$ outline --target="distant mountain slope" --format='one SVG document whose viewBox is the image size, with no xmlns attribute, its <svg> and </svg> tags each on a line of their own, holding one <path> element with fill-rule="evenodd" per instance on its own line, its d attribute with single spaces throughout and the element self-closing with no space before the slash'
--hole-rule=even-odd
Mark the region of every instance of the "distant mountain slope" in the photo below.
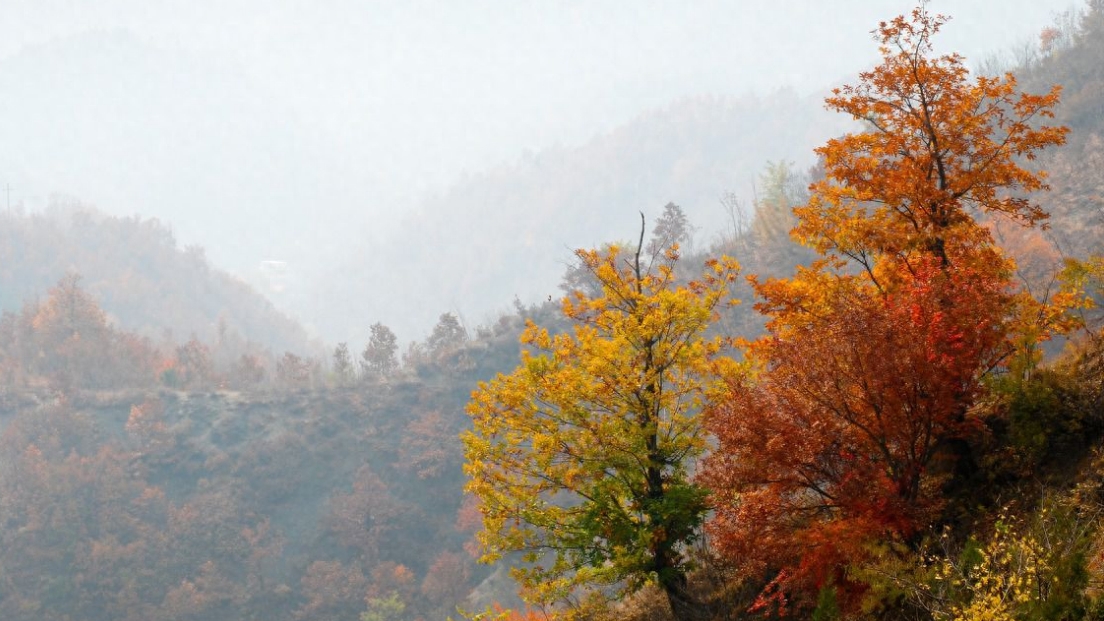
<svg viewBox="0 0 1104 621">
<path fill-rule="evenodd" d="M 159 340 L 170 330 L 175 340 L 184 341 L 192 334 L 209 343 L 231 336 L 253 342 L 276 351 L 305 352 L 311 345 L 304 329 L 243 282 L 211 267 L 200 248 L 179 248 L 170 229 L 156 220 L 111 217 L 85 207 L 56 205 L 43 213 L 26 215 L 16 212 L 0 213 L 0 310 L 17 311 L 27 301 L 40 297 L 66 274 L 73 271 L 82 277 L 81 285 L 97 300 L 114 324 Z"/>
<path fill-rule="evenodd" d="M 1095 0 L 1080 18 L 1050 30 L 1046 35 L 1056 43 L 1027 65 L 1016 70 L 1025 89 L 1040 93 L 1055 84 L 1062 85 L 1062 102 L 1056 113 L 1057 121 L 1071 128 L 1067 146 L 1045 153 L 1038 164 L 1050 172 L 1052 191 L 1044 199 L 1044 204 L 1052 214 L 1052 225 L 1067 253 L 1077 255 L 1104 253 L 1104 3 Z"/>
<path fill-rule="evenodd" d="M 457 311 L 474 323 L 507 306 L 515 296 L 527 302 L 558 294 L 557 284 L 575 248 L 596 246 L 608 241 L 634 238 L 639 228 L 639 211 L 654 219 L 668 201 L 680 204 L 698 229 L 699 245 L 713 241 L 731 224 L 719 198 L 734 190 L 750 204 L 756 178 L 769 160 L 792 160 L 803 166 L 812 163 L 812 147 L 847 127 L 847 119 L 825 113 L 819 100 L 782 91 L 765 98 L 704 97 L 680 101 L 578 146 L 549 149 L 523 158 L 516 163 L 473 176 L 423 203 L 420 212 L 406 220 L 398 235 L 375 241 L 366 233 L 366 243 L 355 249 L 346 265 L 320 285 L 306 289 L 304 315 L 317 318 L 328 334 L 360 334 L 377 318 L 413 339 L 443 310 Z"/>
</svg>

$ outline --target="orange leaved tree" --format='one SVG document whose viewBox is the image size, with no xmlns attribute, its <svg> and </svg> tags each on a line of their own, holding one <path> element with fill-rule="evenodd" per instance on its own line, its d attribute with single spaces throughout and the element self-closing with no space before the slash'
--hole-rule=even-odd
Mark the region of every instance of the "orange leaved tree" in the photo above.
<svg viewBox="0 0 1104 621">
<path fill-rule="evenodd" d="M 1042 125 L 1057 102 L 1057 90 L 1044 95 L 1018 94 L 1013 76 L 971 78 L 958 55 L 932 56 L 931 38 L 946 20 L 920 9 L 879 26 L 883 63 L 828 99 L 828 106 L 865 122 L 868 130 L 830 141 L 816 152 L 824 159 L 825 177 L 812 185 L 810 202 L 794 211 L 799 220 L 794 234 L 824 257 L 789 280 L 753 281 L 768 319 L 768 334 L 748 349 L 756 374 L 730 385 L 730 396 L 708 416 L 719 447 L 708 460 L 701 480 L 714 490 L 715 517 L 711 526 L 717 548 L 752 576 L 773 581 L 759 603 L 779 602 L 834 582 L 845 585 L 844 566 L 862 557 L 864 545 L 881 536 L 907 540 L 935 517 L 940 505 L 940 476 L 953 473 L 952 461 L 969 458 L 963 440 L 971 428 L 970 409 L 983 389 L 982 378 L 1008 357 L 1010 322 L 1021 299 L 1011 285 L 1012 267 L 974 216 L 982 212 L 1033 225 L 1045 219 L 1045 212 L 1019 193 L 1045 189 L 1045 175 L 1021 165 L 1043 147 L 1062 143 L 1066 129 Z"/>
<path fill-rule="evenodd" d="M 828 108 L 846 113 L 867 124 L 868 131 L 831 140 L 816 151 L 824 160 L 825 178 L 812 186 L 809 204 L 795 210 L 800 220 L 795 235 L 819 251 L 847 258 L 862 266 L 875 281 L 874 266 L 884 259 L 908 263 L 911 259 L 933 254 L 946 266 L 953 262 L 951 245 L 964 251 L 992 241 L 974 218 L 975 213 L 1000 214 L 1029 225 L 1046 220 L 1046 212 L 1016 191 L 1028 192 L 1045 189 L 1045 173 L 1022 167 L 1022 160 L 1032 160 L 1039 149 L 1063 143 L 1067 128 L 1036 124 L 1051 117 L 1060 92 L 1057 86 L 1044 96 L 1018 92 L 1013 75 L 971 78 L 959 55 L 932 56 L 931 38 L 947 20 L 918 8 L 910 21 L 901 16 L 878 27 L 883 63 L 871 71 L 861 73 L 859 85 L 839 88 L 826 101 Z"/>
</svg>

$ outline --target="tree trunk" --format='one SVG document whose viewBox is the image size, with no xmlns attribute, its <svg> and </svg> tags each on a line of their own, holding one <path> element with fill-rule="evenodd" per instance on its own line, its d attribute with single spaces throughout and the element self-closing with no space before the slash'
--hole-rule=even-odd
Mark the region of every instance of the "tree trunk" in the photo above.
<svg viewBox="0 0 1104 621">
<path fill-rule="evenodd" d="M 673 617 L 676 621 L 706 621 L 708 617 L 706 608 L 689 593 L 686 575 L 679 574 L 664 581 L 659 585 L 664 589 Z"/>
</svg>

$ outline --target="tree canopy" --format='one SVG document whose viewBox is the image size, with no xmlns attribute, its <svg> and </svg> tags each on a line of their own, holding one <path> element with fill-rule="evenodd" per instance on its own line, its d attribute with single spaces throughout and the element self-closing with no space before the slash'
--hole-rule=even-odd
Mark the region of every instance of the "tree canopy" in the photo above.
<svg viewBox="0 0 1104 621">
<path fill-rule="evenodd" d="M 1042 148 L 1063 143 L 1066 128 L 1043 125 L 1059 99 L 1057 88 L 1042 96 L 1017 92 L 1014 76 L 972 78 L 958 55 L 933 56 L 931 40 L 946 20 L 921 8 L 878 27 L 883 60 L 875 69 L 860 74 L 859 84 L 836 89 L 826 105 L 866 123 L 866 131 L 833 139 L 816 151 L 824 161 L 824 179 L 811 184 L 808 204 L 797 208 L 796 236 L 823 256 L 790 279 L 753 281 L 769 333 L 748 349 L 754 375 L 731 383 L 729 397 L 710 411 L 710 429 L 718 436 L 718 450 L 708 458 L 702 481 L 715 490 L 716 517 L 711 524 L 718 548 L 750 575 L 776 575 L 759 604 L 782 601 L 792 592 L 816 593 L 817 586 L 848 581 L 842 569 L 865 554 L 872 539 L 907 541 L 939 516 L 944 479 L 970 462 L 967 440 L 978 423 L 968 415 L 984 391 L 983 378 L 1010 357 L 1016 316 L 1029 301 L 1012 287 L 1013 264 L 994 244 L 989 230 L 978 221 L 979 214 L 1008 218 L 1028 226 L 1044 221 L 1047 213 L 1021 193 L 1045 189 L 1045 173 L 1024 166 Z"/>
<path fill-rule="evenodd" d="M 629 592 L 651 582 L 664 590 L 677 616 L 692 605 L 686 592 L 687 546 L 697 540 L 708 509 L 706 491 L 691 480 L 691 466 L 708 448 L 699 413 L 722 371 L 737 363 L 719 356 L 726 341 L 705 336 L 719 305 L 730 302 L 727 292 L 739 268 L 729 257 L 708 262 L 699 280 L 680 285 L 674 277 L 678 246 L 670 246 L 651 267 L 641 262 L 642 242 L 633 256 L 614 246 L 606 252 L 578 251 L 578 257 L 601 285 L 600 296 L 576 292 L 563 300 L 563 313 L 575 323 L 571 333 L 553 334 L 531 322 L 520 339 L 525 346 L 519 368 L 478 387 L 468 408 L 475 428 L 463 437 L 467 458 L 468 490 L 480 499 L 484 530 L 480 536 L 485 560 L 494 560 L 509 552 L 523 552 L 525 564 L 514 569 L 531 600 L 545 602 L 571 595 L 580 587 L 612 585 Z"/>
</svg>

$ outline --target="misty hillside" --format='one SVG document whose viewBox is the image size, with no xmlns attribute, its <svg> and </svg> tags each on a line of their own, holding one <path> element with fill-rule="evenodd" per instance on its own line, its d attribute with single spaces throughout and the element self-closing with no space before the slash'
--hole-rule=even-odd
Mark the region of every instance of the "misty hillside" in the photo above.
<svg viewBox="0 0 1104 621">
<path fill-rule="evenodd" d="M 77 619 L 153 621 L 256 619 L 298 621 L 357 619 L 363 610 L 400 605 L 411 618 L 445 618 L 492 572 L 471 557 L 474 507 L 463 499 L 458 434 L 468 423 L 463 408 L 472 387 L 516 361 L 521 315 L 504 316 L 473 339 L 444 317 L 431 338 L 399 358 L 394 343 L 376 342 L 371 366 L 335 356 L 324 377 L 317 363 L 285 353 L 270 374 L 267 362 L 246 354 L 228 368 L 219 362 L 221 346 L 192 341 L 169 352 L 154 351 L 148 341 L 104 326 L 94 298 L 69 284 L 61 284 L 35 309 L 0 319 L 0 565 L 0 615 L 9 620 Z M 549 307 L 521 309 L 529 316 L 549 316 Z M 510 588 L 492 598 L 507 602 Z"/>
<path fill-rule="evenodd" d="M 1025 88 L 1042 92 L 1054 84 L 1062 85 L 1062 100 L 1056 112 L 1056 120 L 1072 128 L 1068 145 L 1040 157 L 1039 166 L 1049 171 L 1052 189 L 1043 202 L 1053 215 L 1054 228 L 1065 251 L 1074 256 L 1104 253 L 1104 12 L 1097 10 L 1084 17 L 1079 31 L 1052 29 L 1049 34 L 1053 39 L 1052 46 L 1017 71 Z"/>
<path fill-rule="evenodd" d="M 515 297 L 527 303 L 558 295 L 557 285 L 575 249 L 633 238 L 639 233 L 639 211 L 653 221 L 669 201 L 681 206 L 697 230 L 697 244 L 703 248 L 732 233 L 733 224 L 720 198 L 732 192 L 750 209 L 757 179 L 770 161 L 792 161 L 803 167 L 812 163 L 812 147 L 849 126 L 846 119 L 827 115 L 818 97 L 801 97 L 790 91 L 780 91 L 768 97 L 704 97 L 681 100 L 577 146 L 563 146 L 527 155 L 515 163 L 471 176 L 423 203 L 417 213 L 407 217 L 396 234 L 381 236 L 365 231 L 365 243 L 354 248 L 344 267 L 316 283 L 309 283 L 297 299 L 293 284 L 287 303 L 315 321 L 321 332 L 331 338 L 360 338 L 367 326 L 366 317 L 394 326 L 408 338 L 420 338 L 443 309 L 459 313 L 473 326 L 508 307 Z"/>
<path fill-rule="evenodd" d="M 92 294 L 115 326 L 157 340 L 187 341 L 192 335 L 206 342 L 229 338 L 247 342 L 281 353 L 287 351 L 306 353 L 314 349 L 304 328 L 274 308 L 273 304 L 241 280 L 211 266 L 200 247 L 180 248 L 171 230 L 158 220 L 109 216 L 95 210 L 60 199 L 42 213 L 24 214 L 18 211 L 0 212 L 0 310 L 18 312 L 28 302 L 43 299 L 47 291 L 68 274 L 79 275 L 81 286 Z"/>
</svg>

